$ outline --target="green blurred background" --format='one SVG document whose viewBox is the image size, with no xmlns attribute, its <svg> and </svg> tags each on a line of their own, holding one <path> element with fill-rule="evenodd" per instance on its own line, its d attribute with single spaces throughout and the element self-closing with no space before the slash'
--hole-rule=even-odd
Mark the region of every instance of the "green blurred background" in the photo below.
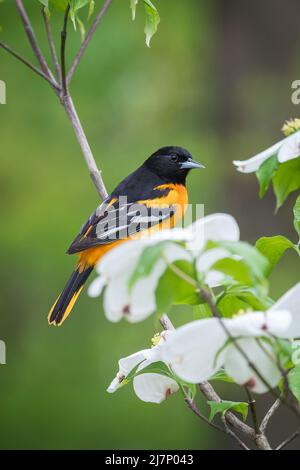
<svg viewBox="0 0 300 470">
<path fill-rule="evenodd" d="M 63 254 L 82 224 L 99 202 L 71 128 L 60 104 L 46 83 L 0 49 L 0 78 L 7 84 L 7 105 L 0 106 L 1 158 L 1 250 L 2 262 L 0 336 L 7 344 L 7 365 L 0 368 L 0 448 L 145 449 L 198 449 L 230 448 L 230 442 L 203 425 L 186 409 L 179 393 L 159 406 L 143 403 L 136 398 L 130 385 L 113 396 L 104 391 L 116 372 L 118 358 L 149 345 L 158 323 L 152 318 L 140 324 L 111 324 L 103 316 L 100 299 L 91 299 L 82 293 L 71 317 L 62 328 L 49 328 L 46 319 L 49 308 L 72 270 L 74 260 Z M 109 191 L 153 151 L 164 145 L 183 145 L 208 168 L 204 172 L 189 176 L 190 202 L 205 203 L 205 213 L 225 211 L 237 216 L 243 238 L 253 242 L 261 235 L 284 234 L 295 239 L 291 221 L 292 199 L 274 216 L 275 201 L 272 193 L 259 202 L 255 177 L 237 174 L 231 160 L 246 158 L 281 138 L 280 129 L 286 117 L 299 116 L 299 110 L 291 102 L 291 82 L 300 78 L 299 4 L 298 0 L 289 0 L 288 6 L 281 0 L 155 0 L 161 16 L 161 24 L 149 50 L 144 43 L 144 13 L 139 7 L 136 22 L 131 22 L 129 0 L 114 0 L 83 60 L 72 84 L 72 94 Z M 1 39 L 33 59 L 13 1 L 7 0 L 0 6 Z M 273 276 L 271 292 L 275 298 L 299 279 L 299 268 L 293 255 L 286 255 Z M 44 50 L 48 53 L 37 0 L 24 0 Z M 291 418 L 280 414 L 274 419 L 279 423 L 276 439 L 293 424 Z M 79 45 L 79 34 L 71 33 L 68 45 L 69 63 Z M 61 17 L 53 15 L 54 29 L 58 40 Z M 222 387 L 223 398 L 231 399 L 237 391 Z M 178 307 L 171 317 L 177 324 L 182 313 Z"/>
</svg>

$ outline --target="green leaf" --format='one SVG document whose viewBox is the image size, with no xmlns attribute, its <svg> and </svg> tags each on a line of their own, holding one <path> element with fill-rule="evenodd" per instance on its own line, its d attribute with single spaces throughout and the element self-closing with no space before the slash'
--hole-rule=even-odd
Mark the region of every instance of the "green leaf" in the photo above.
<svg viewBox="0 0 300 470">
<path fill-rule="evenodd" d="M 184 304 L 195 305 L 199 304 L 201 300 L 196 292 L 195 287 L 182 279 L 169 267 L 162 276 L 156 290 L 156 295 L 157 309 L 158 313 L 163 313 L 169 310 L 172 304 Z M 194 279 L 194 266 L 190 263 L 186 261 L 178 261 L 173 264 L 176 266 L 182 271 Z"/>
<path fill-rule="evenodd" d="M 143 251 L 129 280 L 128 286 L 130 291 L 134 285 L 137 281 L 144 277 L 147 277 L 151 272 L 161 256 L 162 252 L 165 247 L 169 242 L 167 241 L 163 241 L 151 246 L 146 247 Z"/>
<path fill-rule="evenodd" d="M 295 204 L 293 209 L 294 217 L 294 225 L 295 229 L 299 236 L 300 238 L 300 196 L 298 196 L 298 197 Z"/>
<path fill-rule="evenodd" d="M 144 5 L 146 17 L 146 22 L 144 31 L 146 35 L 146 44 L 149 48 L 151 39 L 156 32 L 158 25 L 160 21 L 160 17 L 156 8 L 153 3 L 149 0 L 142 0 Z M 135 20 L 136 14 L 136 7 L 139 0 L 130 0 L 130 5 L 132 13 L 132 19 Z"/>
<path fill-rule="evenodd" d="M 193 308 L 193 316 L 195 320 L 198 320 L 206 318 L 212 317 L 212 313 L 208 305 L 207 303 L 203 304 L 195 305 Z"/>
<path fill-rule="evenodd" d="M 279 167 L 273 179 L 273 186 L 276 197 L 277 202 L 276 209 L 280 208 L 290 193 L 299 189 L 300 187 L 300 158 L 296 158 L 279 165 Z"/>
<path fill-rule="evenodd" d="M 207 401 L 207 402 L 210 407 L 210 413 L 209 420 L 212 421 L 216 414 L 221 413 L 223 417 L 225 413 L 229 410 L 234 410 L 242 415 L 244 422 L 247 418 L 248 414 L 248 403 L 244 402 L 236 402 L 221 400 L 223 401 L 219 402 Z"/>
<path fill-rule="evenodd" d="M 157 30 L 158 25 L 160 21 L 160 18 L 157 10 L 150 0 L 143 0 L 146 12 L 146 23 L 144 31 L 145 31 L 146 37 L 146 44 L 149 48 L 151 39 L 156 32 Z"/>
<path fill-rule="evenodd" d="M 235 381 L 225 373 L 224 369 L 221 369 L 215 373 L 209 380 L 212 381 L 220 381 L 230 383 L 235 383 Z"/>
<path fill-rule="evenodd" d="M 261 165 L 256 173 L 259 182 L 260 188 L 259 194 L 260 198 L 263 198 L 269 187 L 270 183 L 279 167 L 279 163 L 277 157 L 277 155 L 273 155 L 273 156 L 269 158 Z"/>
<path fill-rule="evenodd" d="M 39 0 L 39 2 L 43 5 L 48 8 L 48 6 L 49 0 Z"/>
<path fill-rule="evenodd" d="M 136 5 L 138 4 L 138 0 L 130 0 L 130 5 L 132 12 L 132 18 L 133 22 L 135 20 L 136 12 Z"/>
<path fill-rule="evenodd" d="M 134 376 L 143 375 L 141 374 L 149 373 L 153 373 L 162 375 L 173 378 L 174 380 L 174 377 L 165 363 L 158 361 L 159 362 L 152 363 L 150 364 L 146 367 L 139 371 L 135 371 Z"/>
<path fill-rule="evenodd" d="M 81 38 L 81 42 L 83 42 L 85 38 L 85 33 L 86 33 L 84 24 L 80 19 L 78 15 L 77 14 L 76 19 L 77 23 L 79 27 Z"/>
<path fill-rule="evenodd" d="M 90 19 L 92 16 L 94 12 L 95 5 L 95 1 L 93 0 L 91 0 L 89 4 L 89 9 L 88 11 L 87 20 L 91 20 Z"/>
<path fill-rule="evenodd" d="M 220 246 L 228 250 L 231 254 L 237 255 L 241 257 L 243 262 L 249 267 L 252 273 L 258 280 L 263 281 L 267 276 L 270 270 L 270 267 L 268 259 L 254 247 L 247 243 L 242 241 L 236 242 L 224 241 L 217 243 L 213 242 L 216 246 Z"/>
<path fill-rule="evenodd" d="M 232 258 L 223 258 L 215 263 L 211 268 L 219 271 L 230 277 L 234 280 L 240 283 L 251 285 L 253 284 L 253 278 L 251 275 L 251 271 L 247 265 L 241 260 L 237 260 Z"/>
<path fill-rule="evenodd" d="M 267 237 L 263 237 L 257 240 L 256 245 L 257 250 L 265 256 L 269 260 L 269 264 L 270 268 L 268 274 L 269 275 L 281 258 L 286 251 L 291 248 L 295 250 L 295 246 L 290 240 L 283 236 L 277 235 L 279 236 Z"/>
<path fill-rule="evenodd" d="M 238 312 L 242 311 L 246 311 L 249 309 L 249 305 L 244 301 L 238 297 L 234 295 L 229 294 L 225 294 L 218 302 L 217 304 L 218 308 L 221 313 L 223 317 L 230 318 L 237 314 Z"/>
<path fill-rule="evenodd" d="M 219 309 L 224 317 L 228 317 L 230 318 L 242 310 L 246 311 L 250 309 L 252 310 L 263 311 L 270 307 L 272 303 L 271 299 L 264 294 L 258 289 L 239 285 L 241 286 L 234 286 L 226 290 L 224 294 L 219 298 L 217 304 Z"/>
<path fill-rule="evenodd" d="M 288 374 L 288 381 L 290 389 L 296 398 L 299 404 L 300 402 L 300 365 L 298 365 L 292 369 Z"/>
<path fill-rule="evenodd" d="M 69 1 L 67 0 L 48 0 L 48 8 L 53 7 L 58 10 L 61 11 L 65 12 L 67 7 L 69 3 Z"/>
</svg>

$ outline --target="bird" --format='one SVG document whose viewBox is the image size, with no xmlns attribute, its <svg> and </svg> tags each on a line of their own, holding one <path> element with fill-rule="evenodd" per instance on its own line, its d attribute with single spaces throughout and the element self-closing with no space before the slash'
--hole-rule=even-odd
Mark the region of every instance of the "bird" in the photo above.
<svg viewBox="0 0 300 470">
<path fill-rule="evenodd" d="M 155 152 L 136 170 L 125 178 L 97 208 L 84 224 L 80 231 L 67 250 L 67 254 L 77 254 L 78 260 L 74 270 L 65 287 L 53 305 L 48 315 L 48 321 L 50 325 L 60 326 L 69 315 L 84 285 L 97 262 L 110 250 L 120 243 L 131 238 L 136 238 L 155 231 L 173 227 L 182 218 L 188 203 L 188 193 L 186 187 L 186 178 L 190 170 L 195 169 L 206 168 L 201 164 L 195 161 L 189 151 L 181 147 L 173 146 L 165 146 Z"/>
</svg>

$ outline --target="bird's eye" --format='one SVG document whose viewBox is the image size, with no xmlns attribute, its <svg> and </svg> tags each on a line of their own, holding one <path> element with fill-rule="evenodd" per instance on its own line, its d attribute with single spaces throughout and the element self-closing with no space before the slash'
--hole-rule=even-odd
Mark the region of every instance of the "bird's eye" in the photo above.
<svg viewBox="0 0 300 470">
<path fill-rule="evenodd" d="M 177 162 L 179 159 L 180 158 L 176 155 L 172 155 L 171 157 L 171 161 L 173 162 Z"/>
</svg>

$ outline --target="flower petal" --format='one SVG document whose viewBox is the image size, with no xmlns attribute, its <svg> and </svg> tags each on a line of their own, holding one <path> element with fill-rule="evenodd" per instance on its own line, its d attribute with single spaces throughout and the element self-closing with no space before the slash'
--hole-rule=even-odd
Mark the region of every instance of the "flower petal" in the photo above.
<svg viewBox="0 0 300 470">
<path fill-rule="evenodd" d="M 240 233 L 238 225 L 235 219 L 230 214 L 216 213 L 199 219 L 188 227 L 187 230 L 193 233 L 195 239 L 191 242 L 187 243 L 187 247 L 196 253 L 202 250 L 208 240 L 215 241 L 239 241 Z"/>
<path fill-rule="evenodd" d="M 242 336 L 251 336 L 256 337 L 274 335 L 278 336 L 287 330 L 291 322 L 291 316 L 289 312 L 285 310 L 278 310 L 270 312 L 251 312 L 229 319 L 223 320 L 231 335 L 235 337 Z"/>
<path fill-rule="evenodd" d="M 247 160 L 241 161 L 233 161 L 233 165 L 237 166 L 237 170 L 241 172 L 246 173 L 256 172 L 265 160 L 266 160 L 277 153 L 285 141 L 287 139 L 284 139 L 270 147 L 262 152 L 254 156 Z"/>
<path fill-rule="evenodd" d="M 217 354 L 224 344 L 226 340 L 226 335 L 217 318 L 210 318 L 189 323 L 175 330 L 165 343 L 161 344 L 161 350 L 162 358 L 179 377 L 184 380 L 191 383 L 197 383 L 206 380 L 216 372 L 220 367 L 222 363 L 222 353 L 216 359 Z"/>
<path fill-rule="evenodd" d="M 104 287 L 106 283 L 105 277 L 99 276 L 95 278 L 89 286 L 87 292 L 90 297 L 94 298 L 100 296 Z"/>
<path fill-rule="evenodd" d="M 269 310 L 269 312 L 280 310 L 288 310 L 292 316 L 292 320 L 290 325 L 288 329 L 284 333 L 281 337 L 288 338 L 296 338 L 300 337 L 300 282 L 293 287 L 284 294 Z"/>
<path fill-rule="evenodd" d="M 276 358 L 270 344 L 263 342 L 261 347 L 255 339 L 249 338 L 235 340 L 246 354 L 248 359 L 247 361 L 232 343 L 226 350 L 225 355 L 225 362 L 224 366 L 226 373 L 236 381 L 239 385 L 245 385 L 254 392 L 259 393 L 264 393 L 268 391 L 268 387 L 264 383 L 257 375 L 249 365 L 250 361 L 256 368 L 270 386 L 272 388 L 277 386 L 281 378 L 281 374 L 276 364 Z M 274 360 L 270 359 L 273 355 Z"/>
<path fill-rule="evenodd" d="M 175 380 L 163 375 L 155 373 L 147 373 L 135 376 L 134 378 L 133 383 L 134 390 L 139 399 L 145 402 L 157 403 L 158 404 L 165 400 L 170 395 L 178 391 L 179 387 Z"/>
<path fill-rule="evenodd" d="M 114 277 L 109 283 L 105 290 L 104 295 L 103 308 L 104 306 L 104 312 L 107 319 L 112 322 L 118 322 L 124 317 L 129 315 L 131 307 L 130 303 L 130 299 L 127 284 L 128 278 L 126 272 L 122 276 Z"/>
<path fill-rule="evenodd" d="M 129 374 L 132 370 L 147 358 L 151 355 L 151 349 L 145 349 L 147 350 L 142 350 L 126 357 L 120 359 L 118 365 L 119 363 L 119 370 L 116 376 L 111 383 L 107 389 L 108 393 L 114 393 L 121 385 L 123 381 Z"/>
<path fill-rule="evenodd" d="M 123 242 L 112 249 L 108 253 L 103 256 L 96 266 L 96 271 L 101 275 L 103 275 L 107 278 L 112 278 L 118 274 L 126 271 L 128 267 L 131 267 L 134 262 L 137 261 L 141 253 L 144 248 L 146 243 L 144 239 L 139 240 L 130 240 Z"/>
<path fill-rule="evenodd" d="M 296 158 L 300 156 L 300 131 L 299 131 L 295 133 L 286 138 L 278 153 L 278 159 L 280 163 L 284 163 L 285 162 Z"/>
</svg>

